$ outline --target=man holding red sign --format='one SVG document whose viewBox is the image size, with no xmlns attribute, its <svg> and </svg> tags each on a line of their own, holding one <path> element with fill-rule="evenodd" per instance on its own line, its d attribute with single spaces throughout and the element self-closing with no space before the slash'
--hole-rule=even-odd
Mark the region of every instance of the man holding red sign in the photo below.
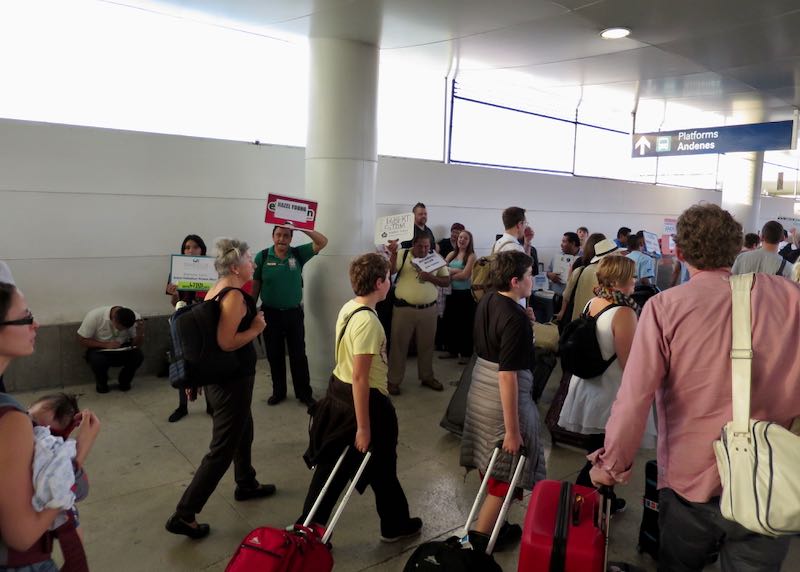
<svg viewBox="0 0 800 572">
<path fill-rule="evenodd" d="M 309 368 L 305 348 L 304 314 L 302 304 L 302 270 L 304 265 L 327 245 L 327 237 L 313 230 L 297 229 L 309 236 L 312 242 L 296 247 L 290 247 L 294 230 L 275 225 L 272 234 L 274 245 L 256 254 L 253 287 L 254 296 L 260 296 L 264 313 L 268 326 L 266 333 L 266 349 L 273 385 L 273 394 L 268 400 L 268 405 L 276 405 L 285 399 L 287 391 L 285 356 L 287 345 L 295 397 L 309 407 L 314 403 L 310 381 Z"/>
</svg>

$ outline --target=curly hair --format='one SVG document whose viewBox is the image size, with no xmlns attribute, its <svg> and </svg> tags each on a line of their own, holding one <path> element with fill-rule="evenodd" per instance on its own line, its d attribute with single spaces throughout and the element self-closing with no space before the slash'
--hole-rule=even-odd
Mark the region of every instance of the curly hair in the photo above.
<svg viewBox="0 0 800 572">
<path fill-rule="evenodd" d="M 675 237 L 676 244 L 681 250 L 686 261 L 696 269 L 701 270 L 731 267 L 743 244 L 743 227 L 729 212 L 714 204 L 698 204 L 687 209 L 679 217 L 676 225 L 677 233 Z"/>
<path fill-rule="evenodd" d="M 357 257 L 350 265 L 349 274 L 351 285 L 354 292 L 357 296 L 366 296 L 375 291 L 377 279 L 382 279 L 386 280 L 390 269 L 390 264 L 384 257 L 376 253 L 368 253 Z"/>
</svg>

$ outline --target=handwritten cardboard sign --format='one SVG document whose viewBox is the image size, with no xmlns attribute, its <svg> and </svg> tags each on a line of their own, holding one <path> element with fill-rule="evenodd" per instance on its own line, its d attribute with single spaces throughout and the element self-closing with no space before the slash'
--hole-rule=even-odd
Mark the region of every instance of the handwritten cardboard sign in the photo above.
<svg viewBox="0 0 800 572">
<path fill-rule="evenodd" d="M 269 194 L 268 196 L 265 220 L 266 223 L 281 226 L 306 230 L 313 230 L 315 225 L 317 210 L 317 202 L 309 201 L 305 199 Z"/>
<path fill-rule="evenodd" d="M 390 241 L 395 240 L 404 241 L 413 239 L 414 233 L 414 213 L 405 213 L 403 214 L 391 215 L 378 218 L 375 225 L 375 245 L 385 244 Z"/>
<path fill-rule="evenodd" d="M 412 258 L 412 264 L 415 265 L 421 272 L 433 272 L 445 266 L 447 261 L 434 251 L 422 258 Z"/>
</svg>

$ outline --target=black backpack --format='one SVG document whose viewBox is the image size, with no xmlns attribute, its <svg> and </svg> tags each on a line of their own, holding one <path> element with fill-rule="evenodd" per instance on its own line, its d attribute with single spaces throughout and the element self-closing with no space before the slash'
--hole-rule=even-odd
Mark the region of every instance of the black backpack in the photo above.
<svg viewBox="0 0 800 572">
<path fill-rule="evenodd" d="M 223 289 L 213 298 L 200 303 L 178 309 L 170 319 L 170 331 L 173 347 L 173 356 L 169 368 L 169 379 L 172 386 L 179 389 L 194 388 L 219 382 L 228 377 L 238 369 L 239 361 L 236 352 L 223 351 L 219 346 L 217 340 L 217 330 L 221 313 L 220 302 L 224 295 L 233 289 L 242 292 L 248 304 L 254 304 L 251 297 L 238 288 L 228 287 Z"/>
<path fill-rule="evenodd" d="M 403 572 L 439 572 L 443 571 L 462 572 L 502 572 L 502 568 L 497 564 L 493 557 L 480 550 L 467 548 L 462 545 L 458 537 L 453 536 L 443 541 L 433 541 L 424 543 L 417 547 L 404 567 Z"/>
<path fill-rule="evenodd" d="M 583 379 L 590 379 L 602 375 L 616 358 L 616 354 L 607 360 L 603 359 L 602 354 L 597 336 L 596 321 L 606 311 L 620 305 L 611 304 L 594 316 L 588 315 L 588 308 L 576 319 L 567 324 L 560 336 L 559 343 L 559 353 L 563 370 L 568 371 Z"/>
</svg>

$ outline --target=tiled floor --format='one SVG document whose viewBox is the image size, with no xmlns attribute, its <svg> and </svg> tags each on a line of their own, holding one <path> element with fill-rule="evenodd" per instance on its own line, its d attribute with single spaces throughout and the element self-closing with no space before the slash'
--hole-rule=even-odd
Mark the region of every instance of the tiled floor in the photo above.
<svg viewBox="0 0 800 572">
<path fill-rule="evenodd" d="M 97 395 L 91 386 L 75 386 L 68 389 L 82 394 L 81 405 L 95 410 L 102 422 L 102 432 L 87 464 L 92 493 L 80 506 L 80 517 L 92 571 L 222 571 L 244 534 L 260 525 L 284 526 L 295 521 L 301 508 L 310 474 L 301 457 L 307 443 L 308 418 L 301 404 L 291 399 L 273 408 L 265 404 L 270 392 L 265 360 L 260 362 L 253 407 L 255 430 L 253 457 L 260 481 L 276 483 L 279 492 L 270 499 L 235 502 L 232 469 L 223 479 L 199 519 L 212 525 L 211 536 L 198 542 L 166 533 L 163 526 L 209 445 L 211 423 L 202 402 L 191 405 L 191 414 L 176 424 L 166 422 L 178 399 L 165 379 L 136 378 L 132 392 Z M 336 570 L 400 572 L 413 549 L 421 542 L 448 536 L 462 526 L 479 484 L 474 473 L 466 477 L 458 464 L 459 440 L 438 426 L 454 388 L 438 393 L 422 387 L 413 378 L 416 366 L 410 362 L 402 396 L 393 398 L 400 422 L 399 475 L 414 514 L 425 520 L 421 537 L 387 546 L 378 541 L 378 523 L 371 491 L 353 497 L 334 534 Z M 610 546 L 610 559 L 630 562 L 645 570 L 655 570 L 654 561 L 636 553 L 643 484 L 643 461 L 654 456 L 654 451 L 642 451 L 630 487 L 618 487 L 617 493 L 628 500 L 628 511 L 613 519 Z M 547 443 L 549 478 L 573 480 L 583 461 L 580 453 L 559 447 L 552 451 Z M 437 377 L 444 382 L 458 379 L 461 368 L 451 360 L 436 360 Z M 517 549 L 495 555 L 505 571 L 517 570 Z M 783 570 L 797 570 L 800 562 L 800 543 L 796 542 Z M 542 419 L 560 374 L 556 369 L 541 402 Z M 521 523 L 528 499 L 512 507 L 510 520 Z M 24 404 L 32 400 L 37 393 L 16 394 Z M 322 384 L 314 388 L 317 396 L 323 393 Z"/>
</svg>

